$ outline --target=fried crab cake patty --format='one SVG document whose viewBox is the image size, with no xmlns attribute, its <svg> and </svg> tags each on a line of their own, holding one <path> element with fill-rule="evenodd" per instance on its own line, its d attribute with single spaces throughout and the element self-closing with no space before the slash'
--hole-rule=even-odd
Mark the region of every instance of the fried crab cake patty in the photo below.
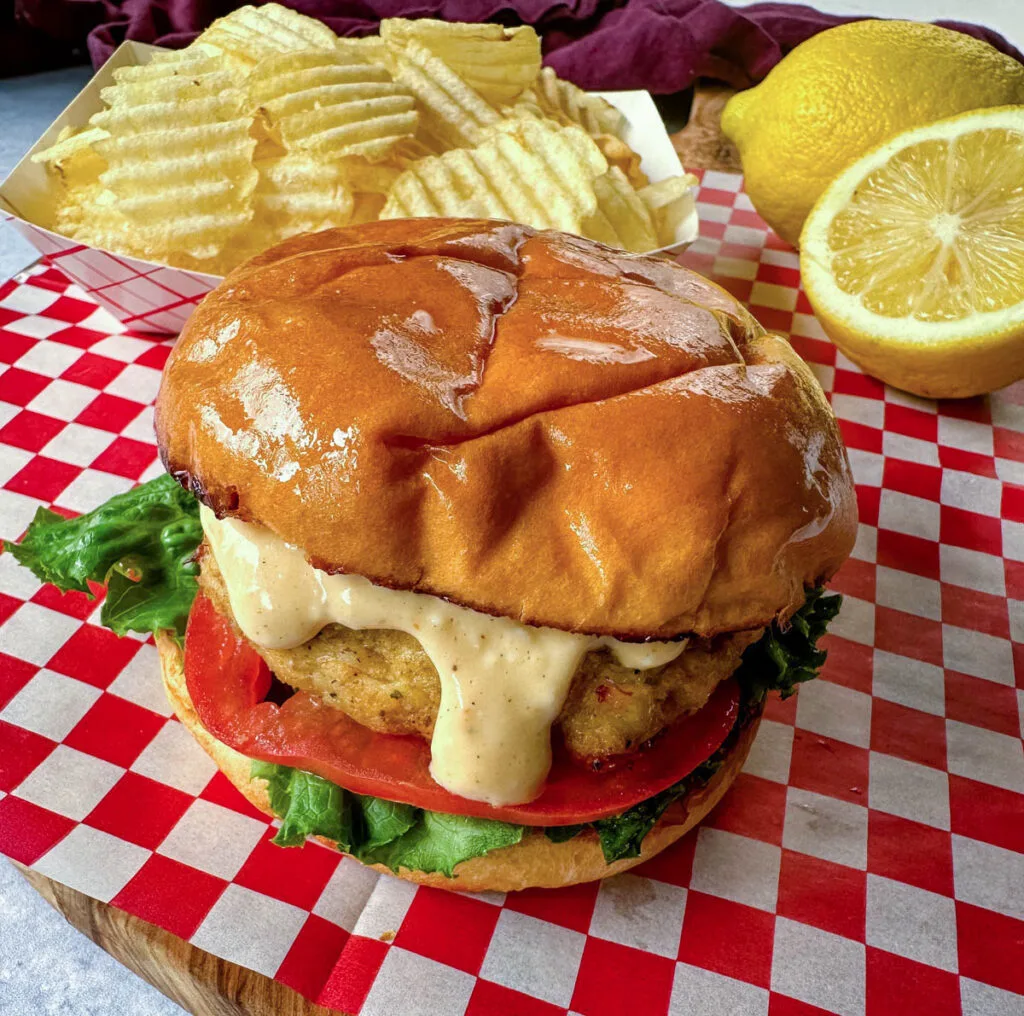
<svg viewBox="0 0 1024 1016">
<path fill-rule="evenodd" d="M 680 717 L 702 707 L 718 684 L 734 672 L 746 647 L 761 637 L 762 630 L 720 635 L 712 639 L 691 639 L 679 658 L 663 666 L 641 671 L 620 666 L 606 649 L 587 652 L 576 673 L 557 723 L 572 754 L 582 758 L 602 758 L 631 751 Z M 315 695 L 374 731 L 391 734 L 416 734 L 430 739 L 440 703 L 440 683 L 434 665 L 415 638 L 397 630 L 356 630 L 332 623 L 310 640 L 292 649 L 269 649 L 253 645 L 278 679 L 293 688 Z M 199 585 L 220 613 L 234 622 L 226 587 L 212 552 L 203 553 Z"/>
</svg>

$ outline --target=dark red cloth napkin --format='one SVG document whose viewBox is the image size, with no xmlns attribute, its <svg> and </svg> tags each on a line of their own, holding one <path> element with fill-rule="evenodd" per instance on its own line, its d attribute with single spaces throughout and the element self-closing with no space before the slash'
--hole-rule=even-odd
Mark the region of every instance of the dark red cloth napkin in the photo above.
<svg viewBox="0 0 1024 1016">
<path fill-rule="evenodd" d="M 589 89 L 645 88 L 658 95 L 684 90 L 699 76 L 714 77 L 740 88 L 764 77 L 786 52 L 816 32 L 853 19 L 823 14 L 808 7 L 768 2 L 736 10 L 717 0 L 287 0 L 288 6 L 324 21 L 340 35 L 364 35 L 374 32 L 380 18 L 430 16 L 450 20 L 532 24 L 544 35 L 545 61 L 561 75 Z M 125 38 L 178 48 L 212 21 L 240 4 L 227 0 L 14 0 L 17 25 L 23 40 L 0 36 L 0 74 L 27 73 L 49 47 L 53 53 L 74 51 L 87 37 L 88 53 L 97 68 Z M 957 22 L 938 23 L 983 39 L 1024 63 L 1022 55 L 998 34 L 986 28 Z"/>
</svg>

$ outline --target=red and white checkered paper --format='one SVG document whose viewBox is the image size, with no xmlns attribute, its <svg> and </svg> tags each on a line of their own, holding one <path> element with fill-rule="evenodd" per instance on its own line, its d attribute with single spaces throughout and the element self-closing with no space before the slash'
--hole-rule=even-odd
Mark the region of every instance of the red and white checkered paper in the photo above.
<svg viewBox="0 0 1024 1016">
<path fill-rule="evenodd" d="M 677 1014 L 716 1016 L 905 1015 L 1021 1016 L 1024 1002 L 1024 386 L 985 399 L 937 404 L 893 391 L 862 374 L 826 340 L 799 289 L 797 257 L 756 216 L 736 176 L 707 172 L 699 195 L 703 237 L 682 258 L 744 299 L 766 326 L 788 334 L 833 398 L 858 482 L 861 522 L 856 550 L 834 584 L 846 597 L 823 676 L 785 703 L 772 698 L 751 757 L 727 798 L 701 828 L 655 859 L 614 880 L 557 890 L 471 896 L 414 887 L 315 846 L 283 851 L 268 844 L 274 830 L 231 787 L 173 718 L 162 696 L 155 648 L 141 639 L 118 639 L 97 625 L 98 605 L 77 594 L 61 596 L 0 556 L 0 850 L 56 879 L 167 929 L 216 954 L 277 978 L 322 1004 L 366 1016 L 605 1016 Z M 158 471 L 149 409 L 170 344 L 126 332 L 51 267 L 0 287 L 0 532 L 20 534 L 40 502 L 79 513 Z"/>
</svg>

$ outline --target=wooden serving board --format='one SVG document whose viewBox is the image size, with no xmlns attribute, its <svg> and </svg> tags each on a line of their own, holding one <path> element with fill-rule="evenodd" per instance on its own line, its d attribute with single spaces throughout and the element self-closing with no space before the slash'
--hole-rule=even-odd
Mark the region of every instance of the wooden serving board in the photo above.
<svg viewBox="0 0 1024 1016">
<path fill-rule="evenodd" d="M 29 882 L 70 924 L 123 964 L 194 1016 L 331 1016 L 335 1012 L 312 1004 L 290 988 L 263 975 L 218 958 L 145 921 L 52 880 L 17 863 L 11 862 Z M 739 172 L 740 166 L 737 150 L 721 135 L 719 124 L 722 108 L 733 90 L 717 84 L 703 83 L 696 87 L 686 126 L 671 136 L 684 167 Z M 673 101 L 662 103 L 663 114 L 671 125 Z"/>
<path fill-rule="evenodd" d="M 312 1004 L 290 988 L 263 975 L 218 958 L 143 920 L 54 881 L 15 862 L 11 862 L 37 891 L 74 927 L 123 964 L 194 1016 L 332 1016 L 333 1011 Z"/>
<path fill-rule="evenodd" d="M 695 89 L 689 115 L 684 128 L 671 135 L 674 146 L 686 170 L 706 169 L 738 173 L 742 171 L 739 154 L 734 145 L 721 133 L 720 122 L 723 108 L 728 98 L 735 94 L 735 90 L 722 84 L 708 82 L 698 84 Z"/>
</svg>

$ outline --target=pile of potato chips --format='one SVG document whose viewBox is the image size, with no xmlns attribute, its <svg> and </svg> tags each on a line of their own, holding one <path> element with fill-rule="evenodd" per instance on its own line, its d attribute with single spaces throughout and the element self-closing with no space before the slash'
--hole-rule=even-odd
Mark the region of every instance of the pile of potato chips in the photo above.
<svg viewBox="0 0 1024 1016">
<path fill-rule="evenodd" d="M 293 234 L 379 219 L 433 215 L 499 218 L 573 232 L 634 252 L 670 244 L 690 205 L 693 177 L 680 175 L 650 186 L 639 168 L 640 158 L 621 140 L 624 118 L 614 107 L 541 68 L 540 40 L 532 28 L 400 19 L 383 20 L 378 37 L 340 39 L 325 25 L 274 3 L 244 7 L 216 21 L 184 50 L 159 52 L 149 64 L 120 68 L 101 96 L 106 108 L 34 157 L 56 176 L 61 194 L 50 228 L 91 245 L 193 270 L 224 274 L 244 259 Z"/>
</svg>

